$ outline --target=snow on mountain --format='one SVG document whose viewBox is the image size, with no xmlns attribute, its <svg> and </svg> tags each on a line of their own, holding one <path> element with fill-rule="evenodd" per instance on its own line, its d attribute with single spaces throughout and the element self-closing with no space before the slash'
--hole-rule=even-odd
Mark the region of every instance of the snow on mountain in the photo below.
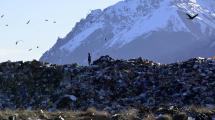
<svg viewBox="0 0 215 120">
<path fill-rule="evenodd" d="M 158 9 L 153 10 L 152 13 L 147 15 L 140 18 L 138 15 L 138 17 L 134 19 L 135 23 L 128 27 L 131 29 L 126 29 L 123 31 L 115 32 L 113 40 L 109 43 L 106 44 L 109 44 L 109 48 L 118 42 L 119 45 L 122 46 L 129 43 L 130 42 L 135 38 L 141 35 L 149 32 L 154 30 L 158 30 L 164 28 L 166 25 L 167 27 L 168 22 L 165 22 L 169 20 L 174 21 L 176 26 L 173 27 L 173 31 L 181 31 L 179 30 L 185 31 L 189 31 L 184 24 L 180 19 L 176 19 L 179 17 L 177 14 L 176 8 L 169 8 L 170 1 L 162 1 L 164 2 L 160 4 L 160 8 Z M 169 10 L 171 11 L 167 12 L 165 12 Z M 148 24 L 143 24 L 146 23 Z"/>
<path fill-rule="evenodd" d="M 61 50 L 65 49 L 72 52 L 75 48 L 76 49 L 79 45 L 80 47 L 81 42 L 84 40 L 91 34 L 96 30 L 100 28 L 102 28 L 102 24 L 97 24 L 83 31 L 79 34 L 74 37 L 72 41 L 70 41 L 66 44 L 64 46 L 60 47 Z"/>
<path fill-rule="evenodd" d="M 82 64 L 86 64 L 87 54 L 88 52 L 92 53 L 93 58 L 95 59 L 102 55 L 106 55 L 107 54 L 113 57 L 127 59 L 141 56 L 148 59 L 163 63 L 175 62 L 179 60 L 183 60 L 199 56 L 208 57 L 215 54 L 215 7 L 215 1 L 211 0 L 133 0 L 124 0 L 103 10 L 93 10 L 86 18 L 81 20 L 66 37 L 62 39 L 58 39 L 57 43 L 48 51 L 42 56 L 40 60 L 58 64 L 64 64 L 76 62 Z M 189 20 L 186 13 L 193 15 L 198 13 L 199 15 L 193 20 Z"/>
</svg>

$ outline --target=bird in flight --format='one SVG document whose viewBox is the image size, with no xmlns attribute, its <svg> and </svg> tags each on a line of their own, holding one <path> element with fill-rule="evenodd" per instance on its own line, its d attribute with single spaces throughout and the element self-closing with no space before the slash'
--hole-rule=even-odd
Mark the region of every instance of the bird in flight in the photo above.
<svg viewBox="0 0 215 120">
<path fill-rule="evenodd" d="M 5 15 L 1 15 L 1 18 L 5 17 L 3 16 Z"/>
<path fill-rule="evenodd" d="M 39 48 L 39 46 L 36 47 Z"/>
<path fill-rule="evenodd" d="M 47 18 L 45 21 L 48 22 Z"/>
<path fill-rule="evenodd" d="M 32 49 L 27 50 L 30 51 L 32 51 Z"/>
<path fill-rule="evenodd" d="M 24 42 L 22 40 L 16 41 L 15 45 L 16 44 L 17 46 L 20 42 Z"/>
<path fill-rule="evenodd" d="M 52 22 L 55 23 L 56 23 L 56 21 Z"/>
<path fill-rule="evenodd" d="M 29 21 L 25 24 L 29 24 L 30 23 L 30 19 Z"/>
<path fill-rule="evenodd" d="M 4 26 L 8 27 L 10 25 L 7 24 Z"/>
<path fill-rule="evenodd" d="M 187 13 L 186 15 L 189 17 L 188 19 L 192 20 L 198 16 L 198 14 L 197 14 L 193 16 Z"/>
</svg>

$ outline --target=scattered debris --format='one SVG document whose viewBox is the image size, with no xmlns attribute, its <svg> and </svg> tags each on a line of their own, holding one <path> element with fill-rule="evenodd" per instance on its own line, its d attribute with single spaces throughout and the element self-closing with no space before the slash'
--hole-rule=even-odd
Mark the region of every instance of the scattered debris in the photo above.
<svg viewBox="0 0 215 120">
<path fill-rule="evenodd" d="M 215 59 L 194 58 L 187 61 L 171 64 L 160 64 L 140 58 L 127 60 L 115 60 L 108 56 L 102 56 L 101 58 L 93 62 L 91 66 L 78 66 L 77 64 L 65 65 L 59 65 L 37 62 L 39 61 L 23 62 L 8 62 L 0 63 L 0 109 L 16 109 L 20 108 L 25 109 L 31 108 L 32 110 L 36 109 L 51 110 L 64 109 L 81 110 L 85 110 L 90 107 L 94 107 L 99 110 L 103 110 L 111 113 L 116 113 L 122 110 L 126 110 L 130 107 L 138 108 L 144 106 L 149 108 L 160 107 L 157 113 L 161 114 L 164 113 L 175 114 L 182 107 L 191 105 L 208 106 L 212 109 L 215 102 L 215 80 Z M 198 115 L 204 117 L 210 113 Z M 191 117 L 195 118 L 196 114 Z M 165 106 L 169 106 L 166 109 Z"/>
</svg>

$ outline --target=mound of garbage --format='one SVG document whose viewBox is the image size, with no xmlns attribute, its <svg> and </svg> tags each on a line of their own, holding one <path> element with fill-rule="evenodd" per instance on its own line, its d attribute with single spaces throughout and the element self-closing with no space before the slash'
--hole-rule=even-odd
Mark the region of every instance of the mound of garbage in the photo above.
<svg viewBox="0 0 215 120">
<path fill-rule="evenodd" d="M 130 107 L 136 107 L 145 106 L 151 108 L 159 106 L 176 106 L 180 107 L 194 105 L 212 107 L 215 103 L 215 59 L 198 58 L 194 58 L 187 61 L 170 64 L 160 64 L 141 58 L 126 60 L 115 60 L 108 56 L 102 56 L 90 66 L 80 66 L 76 64 L 66 65 L 58 65 L 43 63 L 37 61 L 25 62 L 5 62 L 0 64 L 0 109 L 31 109 L 29 110 L 41 109 L 53 111 L 56 110 L 86 110 L 87 108 L 94 107 L 97 109 L 107 111 L 111 113 L 117 112 Z"/>
</svg>

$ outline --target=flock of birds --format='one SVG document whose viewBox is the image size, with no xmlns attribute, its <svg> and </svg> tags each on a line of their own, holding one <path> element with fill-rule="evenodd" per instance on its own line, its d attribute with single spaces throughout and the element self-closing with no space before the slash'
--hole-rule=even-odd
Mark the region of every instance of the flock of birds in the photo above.
<svg viewBox="0 0 215 120">
<path fill-rule="evenodd" d="M 198 16 L 198 14 L 192 15 L 188 13 L 185 14 L 188 16 L 188 19 L 192 20 Z M 17 45 L 21 42 L 25 42 L 23 40 L 19 40 L 15 42 L 15 45 Z M 32 21 L 30 20 L 29 20 L 25 23 L 28 24 Z M 28 51 L 32 51 L 34 49 L 31 48 L 29 49 L 28 50 Z M 46 19 L 43 21 L 47 22 L 50 20 Z M 2 14 L 4 15 L 1 15 L 1 19 L 2 18 L 6 15 Z M 54 25 L 56 22 L 57 21 L 53 21 Z M 5 26 L 9 26 L 7 23 Z M 39 47 L 40 46 L 35 47 L 38 49 Z M 105 42 L 107 39 L 108 38 L 105 38 Z"/>
<path fill-rule="evenodd" d="M 23 40 L 19 40 L 15 42 L 15 45 L 17 45 L 21 43 L 21 42 L 25 42 Z M 4 14 L 0 16 L 2 20 L 3 17 L 4 18 L 5 15 Z M 25 23 L 28 24 L 32 21 L 30 20 L 29 20 Z M 28 51 L 32 51 L 34 49 L 31 48 L 29 49 L 28 50 Z M 50 20 L 46 19 L 43 21 L 47 22 Z M 8 27 L 10 25 L 7 24 L 4 26 Z M 53 21 L 54 24 L 58 22 L 54 21 Z M 39 47 L 40 46 L 35 47 L 38 49 Z"/>
</svg>

